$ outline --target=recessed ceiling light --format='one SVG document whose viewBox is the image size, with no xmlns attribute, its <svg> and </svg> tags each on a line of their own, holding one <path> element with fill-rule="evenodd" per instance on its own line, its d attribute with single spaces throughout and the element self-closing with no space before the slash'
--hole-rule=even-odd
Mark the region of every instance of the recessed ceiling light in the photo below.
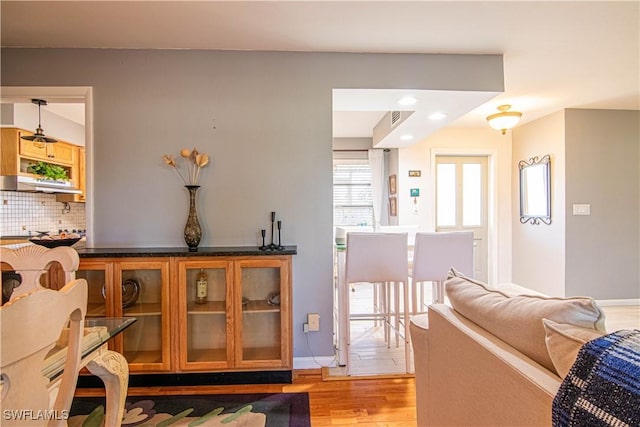
<svg viewBox="0 0 640 427">
<path fill-rule="evenodd" d="M 398 104 L 400 105 L 407 106 L 415 104 L 417 101 L 417 99 L 415 97 L 411 96 L 405 96 L 398 100 Z"/>
<path fill-rule="evenodd" d="M 429 119 L 432 120 L 441 120 L 448 116 L 447 115 L 447 114 L 440 112 L 435 112 L 428 116 Z"/>
<path fill-rule="evenodd" d="M 409 134 L 405 134 L 401 136 L 400 139 L 404 141 L 408 141 L 413 139 L 413 135 Z"/>
</svg>

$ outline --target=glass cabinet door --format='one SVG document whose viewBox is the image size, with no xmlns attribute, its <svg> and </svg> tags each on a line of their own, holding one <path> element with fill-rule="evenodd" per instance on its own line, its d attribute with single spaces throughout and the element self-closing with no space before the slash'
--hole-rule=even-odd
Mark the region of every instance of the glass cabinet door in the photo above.
<svg viewBox="0 0 640 427">
<path fill-rule="evenodd" d="M 179 335 L 180 361 L 180 369 L 191 370 L 224 369 L 232 365 L 233 357 L 232 322 L 232 286 L 232 270 L 229 262 L 225 261 L 206 259 L 178 261 L 179 289 L 179 301 L 180 331 Z"/>
<path fill-rule="evenodd" d="M 168 370 L 170 366 L 170 337 L 169 308 L 169 260 L 152 260 L 146 259 L 142 261 L 122 261 L 115 264 L 115 279 L 112 283 L 117 289 L 113 289 L 114 316 L 136 317 L 137 321 L 124 332 L 117 337 L 121 339 L 122 353 L 129 362 L 130 371 Z"/>
<path fill-rule="evenodd" d="M 238 261 L 235 269 L 236 311 L 241 314 L 237 317 L 236 336 L 236 361 L 238 366 L 245 367 L 287 367 L 290 363 L 290 350 L 289 346 L 290 326 L 288 310 L 289 286 L 289 263 L 283 259 L 258 259 Z"/>
<path fill-rule="evenodd" d="M 111 283 L 113 273 L 112 264 L 101 261 L 86 260 L 82 260 L 76 273 L 77 280 L 81 278 L 87 280 L 88 290 L 88 300 L 86 317 L 91 318 L 100 317 L 104 317 L 113 312 L 113 307 L 112 292 L 107 293 L 107 283 Z"/>
</svg>

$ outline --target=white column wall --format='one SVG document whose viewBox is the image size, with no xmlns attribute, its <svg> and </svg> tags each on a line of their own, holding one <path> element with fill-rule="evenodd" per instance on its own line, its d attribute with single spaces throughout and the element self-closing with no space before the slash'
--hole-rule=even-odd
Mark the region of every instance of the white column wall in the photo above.
<svg viewBox="0 0 640 427">
<path fill-rule="evenodd" d="M 549 295 L 564 296 L 565 290 L 565 160 L 564 112 L 562 111 L 519 127 L 514 130 L 512 172 L 514 177 L 512 190 L 513 210 L 513 281 L 524 286 Z M 550 225 L 543 224 L 537 225 L 519 223 L 519 179 L 517 163 L 521 160 L 528 160 L 535 156 L 541 157 L 547 154 L 551 155 L 551 196 L 552 202 L 551 213 L 552 221 Z"/>
</svg>

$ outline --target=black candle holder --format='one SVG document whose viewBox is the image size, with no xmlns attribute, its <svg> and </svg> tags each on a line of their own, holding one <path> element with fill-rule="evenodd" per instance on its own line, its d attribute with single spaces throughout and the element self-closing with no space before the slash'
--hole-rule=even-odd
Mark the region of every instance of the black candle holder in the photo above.
<svg viewBox="0 0 640 427">
<path fill-rule="evenodd" d="M 259 250 L 266 251 L 277 251 L 285 249 L 281 244 L 281 235 L 282 221 L 278 220 L 277 222 L 278 240 L 278 244 L 274 243 L 275 233 L 274 227 L 276 224 L 276 212 L 271 212 L 270 216 L 271 222 L 271 238 L 270 244 L 267 245 L 265 244 L 266 230 L 262 229 L 261 232 L 262 242 L 262 246 L 259 247 Z"/>
<path fill-rule="evenodd" d="M 266 231 L 267 230 L 263 229 L 261 230 L 262 244 L 259 248 L 261 250 L 266 250 L 267 248 L 266 244 L 265 246 L 265 241 Z"/>
<path fill-rule="evenodd" d="M 278 247 L 274 244 L 274 226 L 276 214 L 276 212 L 271 212 L 271 242 L 268 247 L 269 250 L 274 250 Z"/>
<path fill-rule="evenodd" d="M 280 221 L 277 221 L 278 237 L 278 244 L 276 247 L 277 250 L 283 250 L 284 248 L 281 244 L 281 233 L 282 221 L 278 220 Z"/>
</svg>

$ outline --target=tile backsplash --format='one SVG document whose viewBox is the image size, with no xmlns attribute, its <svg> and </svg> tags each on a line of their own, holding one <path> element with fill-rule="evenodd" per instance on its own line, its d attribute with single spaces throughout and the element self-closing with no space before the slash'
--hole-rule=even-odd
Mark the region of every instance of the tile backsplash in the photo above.
<svg viewBox="0 0 640 427">
<path fill-rule="evenodd" d="M 56 202 L 56 196 L 52 194 L 8 191 L 0 191 L 0 236 L 8 236 L 29 235 L 29 231 L 35 235 L 37 231 L 56 233 L 60 229 L 75 230 L 82 230 L 86 229 L 85 203 L 68 203 L 70 209 L 66 213 L 64 203 Z"/>
</svg>

